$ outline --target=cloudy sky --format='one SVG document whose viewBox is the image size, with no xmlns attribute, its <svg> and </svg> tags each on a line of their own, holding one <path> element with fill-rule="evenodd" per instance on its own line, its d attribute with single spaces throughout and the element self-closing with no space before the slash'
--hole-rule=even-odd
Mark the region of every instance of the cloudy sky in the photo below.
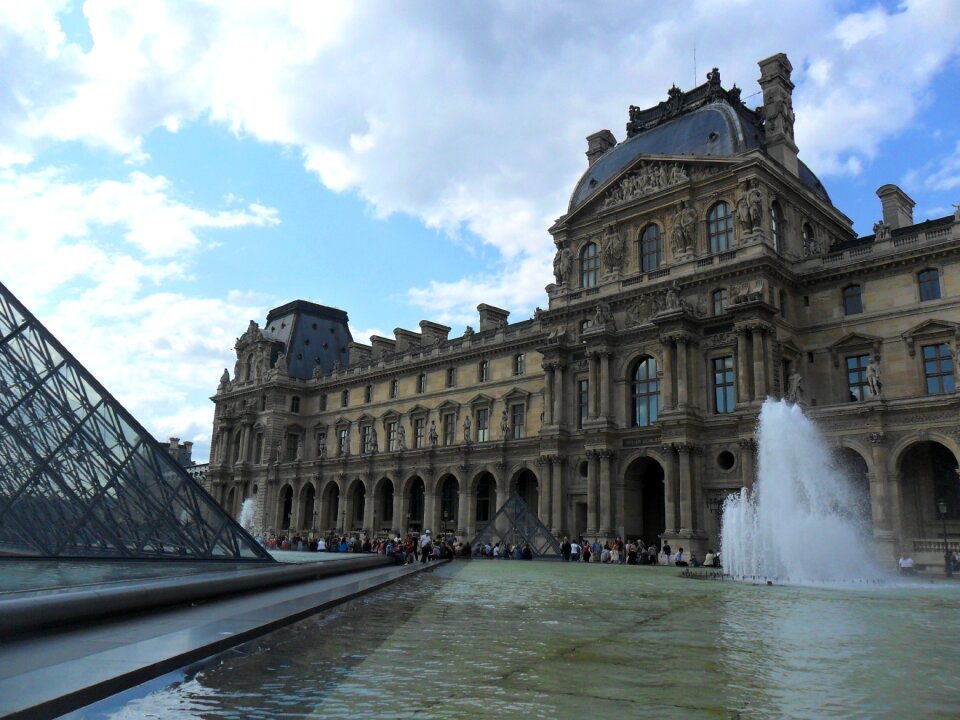
<svg viewBox="0 0 960 720">
<path fill-rule="evenodd" d="M 584 136 L 606 127 L 622 140 L 628 105 L 650 106 L 663 99 L 672 82 L 689 89 L 716 65 L 727 88 L 736 81 L 749 105 L 759 104 L 757 60 L 786 51 L 794 64 L 796 133 L 800 154 L 863 235 L 881 215 L 875 188 L 897 182 L 917 201 L 916 219 L 947 215 L 960 197 L 960 1 L 867 2 L 818 0 L 663 2 L 252 1 L 0 0 L 0 280 L 19 296 L 156 436 L 196 440 L 196 458 L 206 458 L 213 407 L 209 400 L 224 366 L 233 367 L 233 342 L 252 318 L 262 322 L 268 309 L 297 298 L 343 308 L 359 341 L 428 319 L 451 325 L 459 335 L 481 301 L 507 308 L 518 321 L 545 303 L 553 248 L 546 228 L 564 211 L 573 184 L 586 167 Z"/>
</svg>

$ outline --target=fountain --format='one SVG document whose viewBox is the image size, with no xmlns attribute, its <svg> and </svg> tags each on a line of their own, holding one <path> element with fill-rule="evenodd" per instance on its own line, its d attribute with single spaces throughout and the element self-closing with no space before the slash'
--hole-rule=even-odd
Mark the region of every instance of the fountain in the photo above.
<svg viewBox="0 0 960 720">
<path fill-rule="evenodd" d="M 251 535 L 256 535 L 256 504 L 254 498 L 245 498 L 242 504 L 238 519 L 238 523 Z"/>
<path fill-rule="evenodd" d="M 763 404 L 758 424 L 759 447 L 757 481 L 752 494 L 745 487 L 739 494 L 728 497 L 724 505 L 721 538 L 724 568 L 733 578 L 751 581 L 773 581 L 798 584 L 876 582 L 886 577 L 874 562 L 868 531 L 869 508 L 863 508 L 861 498 L 841 471 L 835 466 L 825 442 L 816 427 L 796 404 L 768 399 Z"/>
</svg>

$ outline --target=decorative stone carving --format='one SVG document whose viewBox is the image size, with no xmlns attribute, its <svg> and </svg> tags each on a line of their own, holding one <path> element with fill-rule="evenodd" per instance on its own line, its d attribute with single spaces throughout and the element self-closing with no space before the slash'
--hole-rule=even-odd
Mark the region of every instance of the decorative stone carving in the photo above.
<svg viewBox="0 0 960 720">
<path fill-rule="evenodd" d="M 690 180 L 686 167 L 680 163 L 643 162 L 616 185 L 609 190 L 602 205 L 603 208 L 611 207 L 632 200 L 641 198 Z"/>
<path fill-rule="evenodd" d="M 431 421 L 429 432 L 429 442 L 431 447 L 436 447 L 438 443 L 438 433 L 436 429 L 435 422 L 436 421 L 432 420 Z"/>
<path fill-rule="evenodd" d="M 797 404 L 802 404 L 804 390 L 803 383 L 803 378 L 799 373 L 795 367 L 792 368 L 787 380 L 788 387 L 783 399 L 789 402 Z"/>
<path fill-rule="evenodd" d="M 742 230 L 742 237 L 747 238 L 760 232 L 763 216 L 763 195 L 760 190 L 756 179 L 752 179 L 743 191 L 736 205 L 737 218 Z"/>
<path fill-rule="evenodd" d="M 217 392 L 222 392 L 226 390 L 229 385 L 230 381 L 230 377 L 228 369 L 224 368 L 223 374 L 222 374 L 218 385 Z"/>
<path fill-rule="evenodd" d="M 647 322 L 656 310 L 656 301 L 650 296 L 646 295 L 634 301 L 634 302 L 626 311 L 626 327 L 635 327 Z"/>
<path fill-rule="evenodd" d="M 696 228 L 696 211 L 687 205 L 686 201 L 681 201 L 678 206 L 673 217 L 673 224 L 671 230 L 671 245 L 675 256 L 680 256 L 691 253 L 695 250 Z"/>
<path fill-rule="evenodd" d="M 758 301 L 762 301 L 765 296 L 765 280 L 761 278 L 757 278 L 752 281 L 741 283 L 733 288 L 733 304 L 740 304 L 745 302 Z"/>
<path fill-rule="evenodd" d="M 594 321 L 594 328 L 602 328 L 615 329 L 614 324 L 614 320 L 612 312 L 608 303 L 604 301 L 599 301 L 596 307 Z"/>
<path fill-rule="evenodd" d="M 891 227 L 882 221 L 878 221 L 873 224 L 873 229 L 875 236 L 875 241 L 880 241 L 889 240 L 891 236 Z"/>
<path fill-rule="evenodd" d="M 509 421 L 507 409 L 503 409 L 501 416 L 500 423 L 501 436 L 505 441 L 508 437 L 509 433 Z"/>
<path fill-rule="evenodd" d="M 601 243 L 601 256 L 605 266 L 610 273 L 615 276 L 619 276 L 625 260 L 625 241 L 623 235 L 613 224 L 607 226 L 604 237 Z"/>
<path fill-rule="evenodd" d="M 954 217 L 954 221 L 956 222 L 960 222 L 960 203 L 956 203 L 958 204 L 953 204 L 954 209 L 955 207 Z"/>
<path fill-rule="evenodd" d="M 463 338 L 469 338 L 471 337 L 476 333 L 471 325 L 467 325 L 464 331 Z"/>
<path fill-rule="evenodd" d="M 286 357 L 285 353 L 282 352 L 278 354 L 275 364 L 275 369 L 278 374 L 287 374 L 288 370 Z"/>
<path fill-rule="evenodd" d="M 873 396 L 880 397 L 882 388 L 880 365 L 880 356 L 875 353 L 868 364 L 866 371 L 868 385 Z"/>
<path fill-rule="evenodd" d="M 558 241 L 557 250 L 553 262 L 553 269 L 556 281 L 558 285 L 567 285 L 571 277 L 574 259 L 572 251 L 566 247 L 562 247 Z"/>
<path fill-rule="evenodd" d="M 803 246 L 802 251 L 804 257 L 810 257 L 821 254 L 821 247 L 819 242 L 814 234 L 808 236 L 805 232 L 803 235 Z"/>
<path fill-rule="evenodd" d="M 674 280 L 670 287 L 664 292 L 663 301 L 663 309 L 667 311 L 681 309 L 681 298 L 678 281 Z"/>
<path fill-rule="evenodd" d="M 468 413 L 465 417 L 463 424 L 463 442 L 469 444 L 471 441 L 471 418 Z"/>
<path fill-rule="evenodd" d="M 886 436 L 884 432 L 880 431 L 881 432 L 872 432 L 868 434 L 868 438 L 872 445 L 884 445 L 886 442 Z"/>
<path fill-rule="evenodd" d="M 262 332 L 259 327 L 258 323 L 253 320 L 250 320 L 248 327 L 244 333 L 235 341 L 235 349 L 239 349 L 264 339 Z"/>
<path fill-rule="evenodd" d="M 379 453 L 378 442 L 378 435 L 375 427 L 371 427 L 370 440 L 370 452 L 374 454 Z"/>
<path fill-rule="evenodd" d="M 405 431 L 405 427 L 402 422 L 398 422 L 397 439 L 397 446 L 398 450 L 406 450 Z"/>
</svg>

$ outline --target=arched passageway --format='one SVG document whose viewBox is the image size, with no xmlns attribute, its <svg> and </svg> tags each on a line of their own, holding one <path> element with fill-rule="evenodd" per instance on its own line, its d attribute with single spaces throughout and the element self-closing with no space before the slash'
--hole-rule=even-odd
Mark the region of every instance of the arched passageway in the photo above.
<svg viewBox="0 0 960 720">
<path fill-rule="evenodd" d="M 496 482 L 492 474 L 485 472 L 480 477 L 477 482 L 475 513 L 475 520 L 478 530 L 493 517 L 496 511 L 496 493 L 497 491 Z"/>
<path fill-rule="evenodd" d="M 364 522 L 366 491 L 363 482 L 358 480 L 354 485 L 350 494 L 351 507 L 350 512 L 350 527 L 354 530 L 362 530 Z"/>
<path fill-rule="evenodd" d="M 441 528 L 441 532 L 446 533 L 456 530 L 459 514 L 459 482 L 454 476 L 449 475 L 442 481 L 440 498 L 441 504 L 440 510 Z"/>
<path fill-rule="evenodd" d="M 376 493 L 374 528 L 375 532 L 386 530 L 390 530 L 393 526 L 394 514 L 394 486 L 392 481 L 388 478 L 382 478 L 377 488 Z"/>
<path fill-rule="evenodd" d="M 312 483 L 307 483 L 301 491 L 300 498 L 300 510 L 298 524 L 298 529 L 316 529 L 315 504 L 315 490 Z"/>
<path fill-rule="evenodd" d="M 839 510 L 850 518 L 861 532 L 868 536 L 872 534 L 872 509 L 870 491 L 869 469 L 866 461 L 856 450 L 849 448 L 839 448 L 834 451 L 834 466 L 847 482 L 847 487 L 849 495 L 845 503 L 846 507 Z"/>
<path fill-rule="evenodd" d="M 645 547 L 657 544 L 659 538 L 666 528 L 664 485 L 664 474 L 662 466 L 655 459 L 643 457 L 632 461 L 625 471 L 624 494 L 624 531 L 626 540 L 640 539 Z"/>
<path fill-rule="evenodd" d="M 284 530 L 291 528 L 292 517 L 293 490 L 290 485 L 284 485 L 279 494 L 277 527 Z"/>
<path fill-rule="evenodd" d="M 537 477 L 530 469 L 525 469 L 517 476 L 516 485 L 516 492 L 528 507 L 530 511 L 539 516 L 539 486 Z"/>
<path fill-rule="evenodd" d="M 424 481 L 419 477 L 415 477 L 410 484 L 408 507 L 407 530 L 419 532 L 423 530 L 425 503 L 425 488 Z"/>
<path fill-rule="evenodd" d="M 224 508 L 228 515 L 234 518 L 237 518 L 239 514 L 237 508 L 236 488 L 232 487 L 228 492 Z"/>
<path fill-rule="evenodd" d="M 923 441 L 910 446 L 903 454 L 898 467 L 903 500 L 903 525 L 905 537 L 942 537 L 942 521 L 938 512 L 938 501 L 943 499 L 947 513 L 948 533 L 955 533 L 960 526 L 960 479 L 957 474 L 958 464 L 952 452 L 946 446 L 934 441 Z"/>
<path fill-rule="evenodd" d="M 321 519 L 322 528 L 326 531 L 335 530 L 340 528 L 340 492 L 339 487 L 336 482 L 329 482 L 324 490 L 323 509 L 324 516 Z"/>
</svg>

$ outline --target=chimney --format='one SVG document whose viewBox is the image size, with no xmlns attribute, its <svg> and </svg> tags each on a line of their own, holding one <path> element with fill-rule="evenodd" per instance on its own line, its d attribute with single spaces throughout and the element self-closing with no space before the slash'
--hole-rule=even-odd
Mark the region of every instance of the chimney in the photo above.
<svg viewBox="0 0 960 720">
<path fill-rule="evenodd" d="M 588 165 L 591 166 L 604 154 L 611 148 L 616 145 L 616 139 L 612 132 L 608 129 L 604 129 L 587 136 L 588 148 L 586 155 L 588 159 Z"/>
<path fill-rule="evenodd" d="M 758 62 L 762 74 L 759 81 L 763 94 L 763 111 L 767 154 L 795 176 L 799 175 L 799 166 L 797 156 L 798 149 L 794 141 L 794 114 L 792 104 L 792 93 L 794 86 L 790 79 L 792 70 L 792 65 L 785 54 L 780 53 Z"/>
<path fill-rule="evenodd" d="M 422 344 L 424 348 L 436 346 L 446 342 L 451 328 L 431 321 L 424 320 L 419 323 L 421 331 Z"/>
<path fill-rule="evenodd" d="M 170 437 L 168 441 L 168 445 L 167 450 L 169 455 L 171 455 L 175 459 L 177 459 L 179 454 L 179 438 L 175 437 Z"/>
<path fill-rule="evenodd" d="M 348 365 L 352 367 L 362 365 L 371 361 L 372 355 L 372 346 L 367 345 L 351 341 L 348 345 Z"/>
<path fill-rule="evenodd" d="M 388 354 L 395 352 L 396 348 L 396 341 L 392 339 L 379 336 L 370 336 L 371 350 L 372 361 L 378 361 Z"/>
<path fill-rule="evenodd" d="M 184 441 L 182 449 L 182 464 L 186 467 L 192 465 L 192 451 L 193 441 Z"/>
<path fill-rule="evenodd" d="M 413 350 L 419 350 L 421 347 L 421 337 L 419 333 L 399 328 L 394 329 L 396 341 L 396 352 L 403 353 Z"/>
<path fill-rule="evenodd" d="M 889 226 L 891 230 L 909 226 L 914 224 L 913 215 L 914 201 L 897 186 L 892 184 L 887 184 L 877 189 L 876 193 L 882 202 L 883 223 Z"/>
<path fill-rule="evenodd" d="M 481 303 L 477 308 L 479 312 L 480 322 L 480 332 L 499 328 L 501 324 L 505 325 L 510 312 L 493 306 Z"/>
</svg>

